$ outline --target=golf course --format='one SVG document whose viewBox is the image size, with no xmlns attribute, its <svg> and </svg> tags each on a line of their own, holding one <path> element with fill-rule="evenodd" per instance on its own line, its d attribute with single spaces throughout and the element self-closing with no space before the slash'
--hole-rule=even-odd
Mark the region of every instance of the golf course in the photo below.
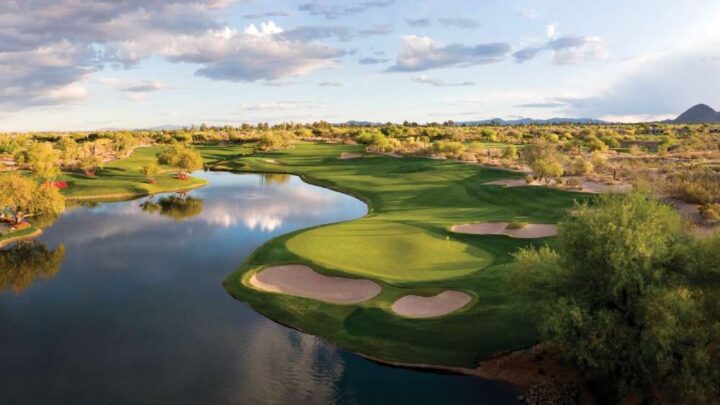
<svg viewBox="0 0 720 405">
<path fill-rule="evenodd" d="M 491 222 L 508 222 L 508 229 L 530 224 L 555 224 L 563 218 L 576 200 L 588 196 L 539 187 L 506 188 L 485 183 L 507 178 L 522 178 L 523 174 L 454 161 L 411 157 L 400 158 L 365 153 L 361 146 L 300 143 L 290 150 L 251 154 L 243 147 L 201 145 L 197 148 L 211 168 L 217 170 L 296 174 L 308 182 L 355 196 L 368 204 L 368 214 L 360 219 L 302 230 L 275 238 L 254 252 L 225 282 L 226 289 L 234 296 L 275 321 L 323 338 L 342 348 L 383 361 L 403 363 L 472 367 L 480 360 L 495 354 L 529 346 L 538 342 L 540 336 L 522 310 L 523 297 L 514 295 L 509 284 L 511 254 L 520 247 L 549 243 L 549 238 L 519 237 L 452 232 L 451 227 L 460 224 Z M 348 302 L 312 296 L 312 286 L 289 285 L 293 280 L 283 281 L 281 271 L 289 274 L 292 264 L 312 277 L 329 276 L 318 280 L 318 289 L 333 279 L 377 284 L 381 290 L 374 294 L 371 287 L 364 299 Z M 418 308 L 417 317 L 396 310 L 407 306 Z M 360 155 L 351 159 L 339 157 Z"/>
</svg>

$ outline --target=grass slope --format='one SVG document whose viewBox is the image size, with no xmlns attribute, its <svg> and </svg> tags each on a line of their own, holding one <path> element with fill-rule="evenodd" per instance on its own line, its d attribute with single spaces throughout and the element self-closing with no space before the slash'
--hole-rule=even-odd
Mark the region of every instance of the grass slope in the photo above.
<svg viewBox="0 0 720 405">
<path fill-rule="evenodd" d="M 38 236 L 42 234 L 42 230 L 35 226 L 32 225 L 25 228 L 18 230 L 12 231 L 0 232 L 0 247 L 1 247 L 23 240 L 27 239 L 31 239 Z"/>
<path fill-rule="evenodd" d="M 304 143 L 286 151 L 247 156 L 247 148 L 205 146 L 199 148 L 208 161 L 214 160 L 221 169 L 243 171 L 281 172 L 301 175 L 310 182 L 357 196 L 369 203 L 370 211 L 366 217 L 345 223 L 326 225 L 281 236 L 260 247 L 238 270 L 226 279 L 225 286 L 233 296 L 250 304 L 260 312 L 277 321 L 326 339 L 344 348 L 384 360 L 470 367 L 491 354 L 532 344 L 538 339 L 536 331 L 523 315 L 518 304 L 521 299 L 510 292 L 507 283 L 510 253 L 532 242 L 501 236 L 458 235 L 447 231 L 452 224 L 482 221 L 556 223 L 581 195 L 535 187 L 506 188 L 482 184 L 497 179 L 523 176 L 516 173 L 489 169 L 453 161 L 375 156 L 344 160 L 336 158 L 342 153 L 363 153 L 361 147 L 350 145 L 325 145 Z M 334 305 L 297 297 L 261 292 L 248 287 L 247 281 L 252 274 L 265 266 L 283 263 L 305 263 L 326 274 L 370 278 L 383 284 L 383 293 L 367 302 L 357 305 Z M 460 289 L 473 295 L 473 306 L 445 317 L 422 320 L 405 319 L 393 314 L 389 307 L 395 299 L 407 294 L 432 295 L 449 288 Z"/>
<path fill-rule="evenodd" d="M 157 159 L 156 155 L 163 147 L 149 147 L 137 148 L 130 157 L 107 163 L 104 168 L 97 171 L 96 177 L 90 177 L 78 172 L 65 172 L 58 180 L 67 181 L 69 186 L 63 193 L 68 199 L 88 199 L 101 200 L 129 198 L 161 192 L 186 190 L 198 187 L 206 184 L 205 180 L 193 178 L 183 181 L 175 178 L 175 172 L 167 168 L 156 178 L 157 182 L 151 185 L 140 172 L 142 166 L 156 163 Z"/>
</svg>

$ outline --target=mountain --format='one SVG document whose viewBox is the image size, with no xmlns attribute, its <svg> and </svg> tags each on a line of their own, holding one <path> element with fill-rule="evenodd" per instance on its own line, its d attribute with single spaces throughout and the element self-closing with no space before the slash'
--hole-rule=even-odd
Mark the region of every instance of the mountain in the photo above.
<svg viewBox="0 0 720 405">
<path fill-rule="evenodd" d="M 692 107 L 677 117 L 672 123 L 679 124 L 709 123 L 720 123 L 720 112 L 716 112 L 713 108 L 705 104 L 699 104 Z"/>
<path fill-rule="evenodd" d="M 467 121 L 455 123 L 458 125 L 485 125 L 489 124 L 502 125 L 519 125 L 542 124 L 604 124 L 608 122 L 590 118 L 559 118 L 541 119 L 523 118 L 508 120 L 497 118 L 490 119 L 475 121 Z"/>
</svg>

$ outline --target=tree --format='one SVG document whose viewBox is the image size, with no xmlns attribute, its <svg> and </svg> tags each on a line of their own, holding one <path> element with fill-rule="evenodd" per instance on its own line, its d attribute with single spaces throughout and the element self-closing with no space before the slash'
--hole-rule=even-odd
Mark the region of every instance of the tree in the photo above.
<svg viewBox="0 0 720 405">
<path fill-rule="evenodd" d="M 177 144 L 170 147 L 158 154 L 158 163 L 167 165 L 176 169 L 178 179 L 184 180 L 188 178 L 187 174 L 190 172 L 201 169 L 203 166 L 203 160 L 199 153 L 193 149 L 186 146 Z"/>
<path fill-rule="evenodd" d="M 34 142 L 27 149 L 16 154 L 15 159 L 18 165 L 25 165 L 37 176 L 42 179 L 50 182 L 60 175 L 59 162 L 59 153 L 53 149 L 52 144 L 45 142 Z"/>
<path fill-rule="evenodd" d="M 13 220 L 17 224 L 22 223 L 25 218 L 45 213 L 52 214 L 59 214 L 63 212 L 65 207 L 65 201 L 59 190 L 50 183 L 46 183 L 39 185 L 31 179 L 22 176 L 18 174 L 0 176 L 0 190 L 4 190 L 0 197 L 0 208 L 5 211 L 9 212 Z"/>
<path fill-rule="evenodd" d="M 113 139 L 112 146 L 113 151 L 115 152 L 116 156 L 120 158 L 129 156 L 132 151 L 139 143 L 137 139 L 131 134 L 126 132 L 122 132 L 115 135 Z"/>
<path fill-rule="evenodd" d="M 592 173 L 594 169 L 593 164 L 589 161 L 579 156 L 572 160 L 571 167 L 571 172 L 575 175 L 581 176 L 586 175 Z"/>
<path fill-rule="evenodd" d="M 720 329 L 718 294 L 720 282 L 720 235 L 704 240 L 695 240 L 684 230 L 680 217 L 671 207 L 639 194 L 602 196 L 592 205 L 579 205 L 574 216 L 561 224 L 556 248 L 525 248 L 515 254 L 517 271 L 512 284 L 527 300 L 537 314 L 542 335 L 581 370 L 592 376 L 611 379 L 619 398 L 630 392 L 639 393 L 648 400 L 661 389 L 666 397 L 678 392 L 684 399 L 704 403 L 720 394 L 720 374 L 716 366 L 720 358 L 717 348 Z"/>
<path fill-rule="evenodd" d="M 160 173 L 160 171 L 159 167 L 155 164 L 151 164 L 149 165 L 143 166 L 140 171 L 146 178 L 149 183 L 153 184 L 157 181 L 155 177 Z"/>
<path fill-rule="evenodd" d="M 78 159 L 80 155 L 80 149 L 76 141 L 72 137 L 66 136 L 61 138 L 58 144 L 59 148 L 61 152 L 61 157 L 65 163 L 72 162 Z"/>
<path fill-rule="evenodd" d="M 503 152 L 503 156 L 502 156 L 504 159 L 515 160 L 518 158 L 517 148 L 513 145 L 510 145 L 505 148 Z"/>
<path fill-rule="evenodd" d="M 94 177 L 98 169 L 102 169 L 103 165 L 103 161 L 95 154 L 95 146 L 87 143 L 80 154 L 78 163 L 80 168 L 86 176 Z"/>
<path fill-rule="evenodd" d="M 561 177 L 564 173 L 564 169 L 562 165 L 558 162 L 550 159 L 542 158 L 537 160 L 532 164 L 532 168 L 534 176 L 541 180 L 545 179 L 547 183 L 550 179 L 556 179 Z"/>
<path fill-rule="evenodd" d="M 273 132 L 263 134 L 258 141 L 256 148 L 259 151 L 267 152 L 272 151 L 288 149 L 292 146 L 293 138 L 292 134 L 285 131 L 279 133 Z"/>
</svg>

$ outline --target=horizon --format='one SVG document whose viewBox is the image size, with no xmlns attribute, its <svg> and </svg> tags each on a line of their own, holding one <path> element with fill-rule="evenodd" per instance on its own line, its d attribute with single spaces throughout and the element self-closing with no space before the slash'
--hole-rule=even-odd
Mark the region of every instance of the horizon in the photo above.
<svg viewBox="0 0 720 405">
<path fill-rule="evenodd" d="M 188 126 L 203 123 L 212 126 L 290 122 L 429 122 L 534 119 L 596 119 L 614 123 L 653 122 L 674 118 L 691 106 L 702 102 L 712 107 L 720 106 L 720 82 L 698 80 L 720 71 L 720 4 L 707 0 L 695 0 L 689 3 L 639 1 L 632 4 L 582 1 L 570 5 L 529 0 L 468 5 L 458 0 L 439 5 L 430 1 L 390 0 L 346 2 L 281 1 L 181 0 L 148 4 L 135 0 L 118 4 L 61 0 L 48 6 L 41 2 L 29 4 L 14 2 L 0 12 L 0 69 L 7 73 L 0 80 L 0 132 L 94 131 L 105 128 L 144 129 L 167 125 Z"/>
</svg>

